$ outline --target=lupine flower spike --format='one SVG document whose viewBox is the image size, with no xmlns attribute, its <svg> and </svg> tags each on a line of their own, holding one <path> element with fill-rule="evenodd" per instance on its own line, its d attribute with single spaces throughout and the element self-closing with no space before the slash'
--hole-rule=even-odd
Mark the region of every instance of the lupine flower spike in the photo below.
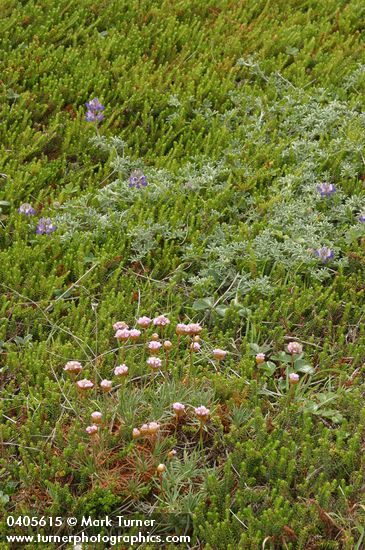
<svg viewBox="0 0 365 550">
<path fill-rule="evenodd" d="M 101 121 L 104 119 L 104 115 L 102 112 L 105 108 L 101 103 L 98 98 L 95 98 L 90 101 L 84 104 L 86 105 L 87 111 L 85 116 L 85 120 L 88 122 L 92 122 L 96 123 Z"/>
<path fill-rule="evenodd" d="M 49 235 L 57 229 L 57 226 L 52 222 L 50 218 L 46 218 L 42 217 L 43 218 L 40 218 L 36 227 L 36 234 L 45 234 Z"/>
<path fill-rule="evenodd" d="M 334 253 L 329 247 L 325 246 L 322 247 L 314 251 L 314 253 L 324 264 L 326 263 L 334 257 Z"/>
<path fill-rule="evenodd" d="M 32 216 L 36 214 L 36 210 L 28 203 L 24 203 L 18 208 L 18 212 L 26 216 Z"/>
<path fill-rule="evenodd" d="M 131 173 L 129 180 L 129 187 L 134 188 L 132 187 L 139 189 L 142 187 L 146 187 L 148 184 L 148 182 L 146 177 L 143 173 L 143 172 L 139 170 L 136 170 Z"/>
<path fill-rule="evenodd" d="M 334 184 L 326 182 L 324 182 L 317 186 L 317 189 L 321 196 L 323 197 L 327 197 L 335 193 L 336 189 Z"/>
</svg>

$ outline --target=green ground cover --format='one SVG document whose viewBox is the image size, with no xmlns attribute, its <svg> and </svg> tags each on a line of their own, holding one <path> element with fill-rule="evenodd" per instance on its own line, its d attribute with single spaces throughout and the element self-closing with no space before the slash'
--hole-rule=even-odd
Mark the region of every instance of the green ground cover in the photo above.
<svg viewBox="0 0 365 550">
<path fill-rule="evenodd" d="M 0 173 L 0 279 L 2 290 L 0 325 L 1 443 L 0 474 L 1 534 L 9 533 L 5 516 L 27 514 L 52 516 L 159 513 L 168 518 L 170 530 L 191 534 L 191 548 L 224 549 L 360 549 L 365 547 L 364 458 L 364 381 L 365 119 L 364 4 L 359 1 L 163 1 L 25 2 L 0 0 Z M 132 328 L 141 315 L 153 317 L 163 313 L 172 321 L 160 336 L 173 341 L 168 363 L 155 375 L 147 366 L 143 337 L 118 351 L 112 324 L 123 320 Z M 95 387 L 83 399 L 63 369 L 67 361 L 78 360 Z M 191 338 L 183 337 L 178 348 L 175 323 L 201 323 L 200 351 L 190 354 Z M 85 120 L 85 103 L 96 96 L 105 104 L 104 119 L 98 126 Z M 132 430 L 152 420 L 161 424 L 158 436 L 133 438 Z M 95 439 L 84 432 L 93 411 L 101 411 L 105 420 Z M 50 235 L 35 234 L 39 217 L 50 217 L 58 228 Z M 134 170 L 143 170 L 149 185 L 139 189 L 129 187 L 129 177 Z M 202 430 L 193 409 L 203 404 L 211 410 Z M 130 370 L 125 382 L 113 376 L 114 367 L 124 361 Z M 185 403 L 187 413 L 176 424 L 172 403 Z M 317 186 L 330 181 L 337 189 L 329 196 L 321 196 Z M 29 201 L 37 213 L 28 217 L 18 213 L 19 205 Z M 304 354 L 288 355 L 287 344 L 292 341 L 302 344 Z M 106 395 L 98 389 L 101 379 L 113 380 L 113 390 Z M 221 363 L 213 359 L 214 347 L 229 351 Z M 299 373 L 299 384 L 289 385 L 288 373 Z M 331 251 L 330 261 L 322 262 L 317 251 Z M 256 364 L 256 354 L 265 353 L 265 363 Z M 167 466 L 161 477 L 156 470 L 161 462 Z M 180 521 L 178 514 L 190 514 L 189 522 Z"/>
</svg>

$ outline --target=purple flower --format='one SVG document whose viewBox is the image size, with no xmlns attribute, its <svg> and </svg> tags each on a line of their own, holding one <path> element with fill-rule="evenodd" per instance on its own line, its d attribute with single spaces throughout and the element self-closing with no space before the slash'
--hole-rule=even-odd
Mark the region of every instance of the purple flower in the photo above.
<svg viewBox="0 0 365 550">
<path fill-rule="evenodd" d="M 90 101 L 91 102 L 86 102 L 85 105 L 86 106 L 88 110 L 95 111 L 103 111 L 105 108 L 101 103 L 98 98 L 95 98 Z"/>
<path fill-rule="evenodd" d="M 135 187 L 137 188 L 146 187 L 148 184 L 146 176 L 140 170 L 136 170 L 131 173 L 129 180 L 129 187 Z"/>
<path fill-rule="evenodd" d="M 358 218 L 359 221 L 363 223 L 365 222 L 365 210 L 361 212 Z"/>
<path fill-rule="evenodd" d="M 50 218 L 42 218 L 44 217 L 40 218 L 36 227 L 36 233 L 39 234 L 50 234 L 56 230 L 57 226 L 53 224 L 53 223 Z"/>
<path fill-rule="evenodd" d="M 36 210 L 28 203 L 24 203 L 18 208 L 18 212 L 21 214 L 28 216 L 32 216 L 36 214 Z"/>
<path fill-rule="evenodd" d="M 85 118 L 86 121 L 91 122 L 98 122 L 103 120 L 104 116 L 102 112 L 105 108 L 101 103 L 98 98 L 95 98 L 90 101 L 86 103 L 85 104 L 87 110 Z"/>
<path fill-rule="evenodd" d="M 94 122 L 101 121 L 104 119 L 104 115 L 101 113 L 97 113 L 93 111 L 89 110 L 86 113 L 85 120 L 89 122 Z"/>
<path fill-rule="evenodd" d="M 323 263 L 326 263 L 334 257 L 334 253 L 328 246 L 324 246 L 319 249 L 315 250 L 314 253 Z"/>
<path fill-rule="evenodd" d="M 317 186 L 317 189 L 321 196 L 323 197 L 332 195 L 336 190 L 335 185 L 327 182 L 324 182 Z"/>
</svg>

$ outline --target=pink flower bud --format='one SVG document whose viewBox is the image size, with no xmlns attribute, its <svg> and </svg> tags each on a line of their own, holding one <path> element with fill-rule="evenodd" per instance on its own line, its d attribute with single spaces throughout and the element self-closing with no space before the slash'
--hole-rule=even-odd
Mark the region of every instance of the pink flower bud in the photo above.
<svg viewBox="0 0 365 550">
<path fill-rule="evenodd" d="M 292 385 L 298 384 L 300 376 L 296 373 L 290 373 L 289 376 L 289 383 Z"/>
<path fill-rule="evenodd" d="M 102 413 L 98 411 L 96 411 L 91 414 L 91 418 L 94 424 L 101 424 L 102 420 Z"/>
<path fill-rule="evenodd" d="M 257 365 L 261 364 L 265 362 L 265 354 L 263 353 L 258 353 L 255 358 L 256 362 Z"/>
<path fill-rule="evenodd" d="M 218 360 L 218 361 L 223 360 L 226 356 L 227 355 L 227 351 L 218 348 L 213 350 L 213 354 L 214 358 Z"/>
</svg>

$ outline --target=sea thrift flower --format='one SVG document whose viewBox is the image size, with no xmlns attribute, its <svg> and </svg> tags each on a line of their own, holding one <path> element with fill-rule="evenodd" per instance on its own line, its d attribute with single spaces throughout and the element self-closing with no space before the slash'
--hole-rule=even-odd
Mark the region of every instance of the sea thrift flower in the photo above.
<svg viewBox="0 0 365 550">
<path fill-rule="evenodd" d="M 173 346 L 172 342 L 168 340 L 166 340 L 165 342 L 164 340 L 163 346 L 164 348 L 167 352 L 171 350 Z"/>
<path fill-rule="evenodd" d="M 190 347 L 190 349 L 192 352 L 196 352 L 200 351 L 201 347 L 199 343 L 197 342 L 193 342 Z"/>
<path fill-rule="evenodd" d="M 106 393 L 111 391 L 112 387 L 112 382 L 108 380 L 105 379 L 101 381 L 100 386 L 103 392 Z"/>
<path fill-rule="evenodd" d="M 213 354 L 214 358 L 218 360 L 218 361 L 223 360 L 226 356 L 227 355 L 227 351 L 218 348 L 213 350 Z"/>
<path fill-rule="evenodd" d="M 86 379 L 83 379 L 76 382 L 77 388 L 81 391 L 85 391 L 93 388 L 94 384 L 90 380 Z"/>
<path fill-rule="evenodd" d="M 324 182 L 317 186 L 317 189 L 321 196 L 323 197 L 332 195 L 336 190 L 335 186 L 334 185 L 330 183 Z"/>
<path fill-rule="evenodd" d="M 91 418 L 94 424 L 101 424 L 102 418 L 102 413 L 98 411 L 96 411 L 91 414 Z"/>
<path fill-rule="evenodd" d="M 68 361 L 64 367 L 64 371 L 74 374 L 74 373 L 78 373 L 82 371 L 83 368 L 80 362 L 76 361 Z"/>
<path fill-rule="evenodd" d="M 95 436 L 97 434 L 98 430 L 99 429 L 97 425 L 93 424 L 93 425 L 87 427 L 85 431 L 91 436 Z"/>
<path fill-rule="evenodd" d="M 85 118 L 86 121 L 91 122 L 96 122 L 100 121 L 104 119 L 104 114 L 103 116 L 102 112 L 105 108 L 101 103 L 98 98 L 95 98 L 90 101 L 86 103 L 85 104 L 87 110 Z"/>
<path fill-rule="evenodd" d="M 166 471 L 166 467 L 165 464 L 161 464 L 163 463 L 159 464 L 157 468 L 157 473 L 158 471 L 159 475 L 161 475 Z"/>
<path fill-rule="evenodd" d="M 132 436 L 134 440 L 135 439 L 139 437 L 140 437 L 141 433 L 140 429 L 134 428 L 132 432 Z"/>
<path fill-rule="evenodd" d="M 158 341 L 159 339 L 159 335 L 157 333 L 153 333 L 151 337 L 151 340 L 154 341 Z"/>
<path fill-rule="evenodd" d="M 315 250 L 314 253 L 322 262 L 322 263 L 326 263 L 334 257 L 334 253 L 329 247 L 325 246 L 324 246 L 319 249 Z"/>
<path fill-rule="evenodd" d="M 200 406 L 194 409 L 195 415 L 199 418 L 200 422 L 205 422 L 208 418 L 210 414 L 210 410 L 204 406 Z"/>
<path fill-rule="evenodd" d="M 178 418 L 179 418 L 184 415 L 185 411 L 185 405 L 179 402 L 175 402 L 172 406 L 173 410 Z"/>
<path fill-rule="evenodd" d="M 133 187 L 138 188 L 145 187 L 149 184 L 146 177 L 143 173 L 143 172 L 139 170 L 136 170 L 131 173 L 129 180 L 129 187 Z"/>
<path fill-rule="evenodd" d="M 131 329 L 130 332 L 130 338 L 133 340 L 137 340 L 140 336 L 141 335 L 141 331 L 137 329 Z"/>
<path fill-rule="evenodd" d="M 156 341 L 150 341 L 148 345 L 148 349 L 151 354 L 157 354 L 162 346 L 162 345 L 160 342 Z"/>
<path fill-rule="evenodd" d="M 142 316 L 144 317 L 140 317 L 137 321 L 137 323 L 141 328 L 145 329 L 149 326 L 152 321 L 152 319 L 146 316 Z"/>
<path fill-rule="evenodd" d="M 28 216 L 32 216 L 36 214 L 36 210 L 28 203 L 24 203 L 18 208 L 18 212 L 21 214 Z"/>
<path fill-rule="evenodd" d="M 124 364 L 117 366 L 114 370 L 114 375 L 117 376 L 127 376 L 128 374 L 128 367 Z"/>
<path fill-rule="evenodd" d="M 126 323 L 122 321 L 119 321 L 113 324 L 113 329 L 116 331 L 120 330 L 127 329 L 129 328 L 127 324 Z"/>
<path fill-rule="evenodd" d="M 152 421 L 153 422 L 148 423 L 148 433 L 151 435 L 155 435 L 160 429 L 160 424 L 156 422 Z"/>
<path fill-rule="evenodd" d="M 289 376 L 289 383 L 293 385 L 297 384 L 299 381 L 299 375 L 296 373 L 290 373 Z"/>
<path fill-rule="evenodd" d="M 160 315 L 153 319 L 153 324 L 156 326 L 163 326 L 163 327 L 169 324 L 170 324 L 170 320 L 165 316 L 164 315 Z"/>
<path fill-rule="evenodd" d="M 300 343 L 296 342 L 292 341 L 294 342 L 290 342 L 287 347 L 288 352 L 293 355 L 296 354 L 301 354 L 303 350 L 303 346 Z"/>
<path fill-rule="evenodd" d="M 125 329 L 120 329 L 116 331 L 115 336 L 116 339 L 119 340 L 125 341 L 126 340 L 130 337 L 130 332 L 128 329 L 124 328 Z"/>
<path fill-rule="evenodd" d="M 202 326 L 200 324 L 196 323 L 191 323 L 186 326 L 186 333 L 193 335 L 199 334 L 202 330 Z"/>
<path fill-rule="evenodd" d="M 255 358 L 256 362 L 257 365 L 261 364 L 265 362 L 265 354 L 263 353 L 258 353 Z"/>
<path fill-rule="evenodd" d="M 169 454 L 167 455 L 169 459 L 170 459 L 174 458 L 177 454 L 177 451 L 174 449 L 173 449 L 167 453 Z"/>
<path fill-rule="evenodd" d="M 141 435 L 147 435 L 149 432 L 149 424 L 143 424 L 140 428 L 139 430 Z"/>
<path fill-rule="evenodd" d="M 52 222 L 50 218 L 46 218 L 42 217 L 43 218 L 40 218 L 36 227 L 36 233 L 39 234 L 50 234 L 56 230 L 57 226 Z"/>
<path fill-rule="evenodd" d="M 176 334 L 181 335 L 186 334 L 188 325 L 181 323 L 180 323 L 176 325 Z"/>
<path fill-rule="evenodd" d="M 162 360 L 157 357 L 153 356 L 147 359 L 147 363 L 153 370 L 157 370 L 161 368 L 162 364 Z"/>
</svg>

